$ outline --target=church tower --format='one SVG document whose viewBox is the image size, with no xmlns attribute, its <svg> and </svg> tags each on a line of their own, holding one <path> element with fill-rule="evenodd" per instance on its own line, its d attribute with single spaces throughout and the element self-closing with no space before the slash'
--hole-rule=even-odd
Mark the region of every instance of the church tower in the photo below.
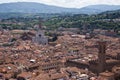
<svg viewBox="0 0 120 80">
<path fill-rule="evenodd" d="M 35 36 L 34 38 L 33 36 L 33 42 L 44 45 L 47 45 L 48 43 L 48 38 L 45 36 L 44 31 L 42 28 L 42 24 L 41 21 L 42 23 L 41 19 L 39 22 L 40 22 L 38 26 L 37 27 L 37 32 Z"/>
<path fill-rule="evenodd" d="M 98 48 L 99 52 L 98 53 L 98 63 L 99 69 L 99 73 L 102 72 L 106 71 L 105 70 L 106 58 L 106 41 L 102 40 L 98 41 Z"/>
</svg>

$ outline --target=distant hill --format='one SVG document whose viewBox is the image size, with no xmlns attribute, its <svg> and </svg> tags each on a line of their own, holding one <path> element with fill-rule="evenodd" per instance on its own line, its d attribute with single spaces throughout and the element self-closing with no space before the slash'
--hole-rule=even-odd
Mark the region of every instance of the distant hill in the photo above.
<svg viewBox="0 0 120 80">
<path fill-rule="evenodd" d="M 92 6 L 87 6 L 81 9 L 84 9 L 82 10 L 86 9 L 90 11 L 91 13 L 91 11 L 95 11 L 95 12 L 99 13 L 107 11 L 117 10 L 120 9 L 120 5 L 90 5 Z"/>
<path fill-rule="evenodd" d="M 15 12 L 19 13 L 17 12 L 24 13 L 55 13 L 70 12 L 76 12 L 77 9 L 73 9 L 69 8 L 71 9 L 67 8 L 57 7 L 55 6 L 47 5 L 39 3 L 29 2 L 18 2 L 14 3 L 8 3 L 0 4 L 0 12 L 4 13 L 8 12 L 6 13 L 10 12 L 8 13 L 12 12 L 12 13 L 14 12 L 17 13 Z"/>
<path fill-rule="evenodd" d="M 58 18 L 54 17 L 52 18 L 47 20 L 44 24 L 50 28 L 55 29 L 56 29 L 62 26 L 62 27 L 67 28 L 77 28 L 84 29 L 84 26 L 86 30 L 87 29 L 89 30 L 87 31 L 95 29 L 100 29 L 113 30 L 115 29 L 120 31 L 120 10 L 115 10 L 113 11 L 108 11 L 93 15 L 87 15 L 75 14 L 72 16 L 65 16 L 61 18 L 62 17 L 56 17 Z"/>
<path fill-rule="evenodd" d="M 99 14 L 98 15 L 98 16 L 102 16 L 104 18 L 109 19 L 113 19 L 120 18 L 120 9 L 118 10 L 116 10 L 103 12 Z"/>
<path fill-rule="evenodd" d="M 113 14 L 120 13 L 120 9 L 116 10 L 108 11 L 106 11 L 99 14 L 100 15 L 111 14 Z"/>
<path fill-rule="evenodd" d="M 27 2 L 18 2 L 14 3 L 8 3 L 0 4 L 0 13 L 78 13 L 87 14 L 91 14 L 102 13 L 100 12 L 115 10 L 120 9 L 120 6 L 118 5 L 94 5 L 81 8 L 80 9 L 76 8 L 66 8 L 54 6 L 42 4 L 41 3 Z"/>
</svg>

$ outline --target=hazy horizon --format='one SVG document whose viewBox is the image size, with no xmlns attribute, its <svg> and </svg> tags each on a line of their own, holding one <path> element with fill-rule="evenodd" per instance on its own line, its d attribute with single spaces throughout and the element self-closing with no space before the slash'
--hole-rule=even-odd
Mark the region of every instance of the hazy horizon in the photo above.
<svg viewBox="0 0 120 80">
<path fill-rule="evenodd" d="M 18 2 L 35 2 L 44 4 L 56 6 L 70 8 L 80 8 L 91 5 L 102 5 L 100 4 L 109 5 L 120 5 L 120 0 L 73 0 L 75 1 L 71 0 L 59 0 L 61 1 L 57 0 L 33 0 L 35 1 L 29 0 L 8 0 L 10 1 L 6 0 L 2 1 L 4 0 L 0 0 L 0 4 L 5 3 Z"/>
</svg>

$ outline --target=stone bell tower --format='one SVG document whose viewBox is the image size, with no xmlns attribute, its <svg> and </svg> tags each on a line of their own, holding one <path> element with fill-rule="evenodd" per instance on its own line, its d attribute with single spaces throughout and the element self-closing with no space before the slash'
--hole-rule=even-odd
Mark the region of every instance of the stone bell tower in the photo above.
<svg viewBox="0 0 120 80">
<path fill-rule="evenodd" d="M 106 41 L 102 40 L 98 41 L 98 48 L 99 52 L 98 53 L 98 63 L 99 69 L 99 73 L 102 72 L 106 71 L 105 70 L 106 58 Z"/>
</svg>

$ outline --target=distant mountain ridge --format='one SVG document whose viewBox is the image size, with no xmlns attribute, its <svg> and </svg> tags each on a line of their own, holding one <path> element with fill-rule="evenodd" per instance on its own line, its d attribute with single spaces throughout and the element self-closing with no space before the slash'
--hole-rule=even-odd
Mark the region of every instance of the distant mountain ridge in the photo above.
<svg viewBox="0 0 120 80">
<path fill-rule="evenodd" d="M 0 4 L 0 13 L 14 13 L 12 12 L 19 13 L 76 13 L 87 14 L 91 14 L 102 13 L 100 12 L 115 10 L 120 9 L 120 5 L 94 5 L 81 8 L 80 9 L 76 8 L 67 8 L 54 6 L 42 4 L 41 3 L 29 2 L 17 2 L 13 3 L 6 3 Z"/>
</svg>

